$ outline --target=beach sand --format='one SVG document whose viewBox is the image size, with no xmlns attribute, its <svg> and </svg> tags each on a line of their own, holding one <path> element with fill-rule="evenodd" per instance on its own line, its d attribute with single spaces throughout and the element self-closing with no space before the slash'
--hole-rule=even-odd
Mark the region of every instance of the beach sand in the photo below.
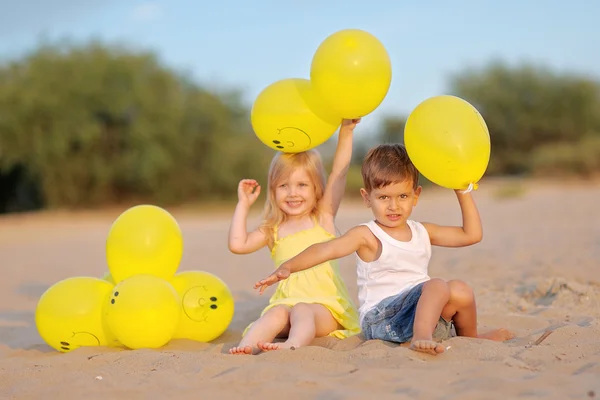
<svg viewBox="0 0 600 400">
<path fill-rule="evenodd" d="M 383 399 L 424 398 L 496 399 L 516 398 L 539 399 L 600 398 L 600 185 L 491 181 L 474 193 L 484 222 L 484 241 L 462 250 L 434 248 L 430 276 L 464 280 L 475 289 L 481 330 L 505 326 L 516 333 L 515 339 L 502 343 L 457 337 L 443 342 L 448 351 L 437 357 L 411 351 L 405 347 L 379 341 L 364 341 L 359 335 L 342 341 L 330 338 L 317 339 L 313 345 L 290 351 L 276 351 L 253 356 L 230 356 L 226 351 L 238 341 L 245 326 L 258 317 L 274 288 L 261 297 L 251 287 L 256 280 L 265 276 L 273 267 L 266 250 L 245 257 L 231 254 L 226 247 L 230 214 L 184 210 L 170 210 L 180 223 L 186 244 L 180 270 L 203 270 L 216 274 L 228 284 L 236 300 L 236 313 L 228 330 L 211 344 L 174 339 L 165 347 L 154 350 L 129 350 L 93 347 L 82 348 L 63 354 L 51 349 L 39 338 L 33 316 L 39 296 L 53 283 L 72 276 L 102 276 L 107 270 L 103 248 L 109 227 L 122 210 L 94 212 L 48 212 L 0 217 L 0 399 L 160 399 L 164 398 L 193 399 L 255 398 L 260 399 Z M 412 218 L 417 220 L 451 224 L 461 223 L 458 206 L 452 191 L 426 188 Z M 337 221 L 341 232 L 372 217 L 362 204 L 344 201 Z M 341 260 L 342 274 L 356 302 L 356 279 L 352 255 Z M 537 345 L 536 341 L 547 331 L 553 332 Z"/>
</svg>

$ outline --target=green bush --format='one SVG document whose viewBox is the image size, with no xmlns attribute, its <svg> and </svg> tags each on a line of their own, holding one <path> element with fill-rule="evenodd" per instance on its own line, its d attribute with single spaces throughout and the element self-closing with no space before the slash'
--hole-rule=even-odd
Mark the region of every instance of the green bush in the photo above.
<svg viewBox="0 0 600 400">
<path fill-rule="evenodd" d="M 160 64 L 153 54 L 93 43 L 81 47 L 47 46 L 39 49 L 24 59 L 4 66 L 0 70 L 0 169 L 5 175 L 15 167 L 23 168 L 40 186 L 43 199 L 47 207 L 74 207 L 98 205 L 131 200 L 169 203 L 230 197 L 235 194 L 238 180 L 248 175 L 264 176 L 272 151 L 257 140 L 250 127 L 248 113 L 235 95 L 211 93 Z"/>
<path fill-rule="evenodd" d="M 533 172 L 539 176 L 578 176 L 589 177 L 600 172 L 600 135 L 590 135 L 575 143 L 564 143 L 546 144 L 539 147 L 533 154 L 531 160 Z"/>
<path fill-rule="evenodd" d="M 0 213 L 40 207 L 88 207 L 117 203 L 149 202 L 161 204 L 235 199 L 237 183 L 241 178 L 252 177 L 264 182 L 274 152 L 257 139 L 250 126 L 249 107 L 241 102 L 240 93 L 212 93 L 187 77 L 163 65 L 153 53 L 133 50 L 125 47 L 92 42 L 79 45 L 56 44 L 44 45 L 20 59 L 0 65 Z M 600 133 L 600 84 L 588 77 L 554 73 L 546 69 L 526 65 L 515 67 L 493 63 L 478 70 L 466 69 L 450 78 L 450 92 L 472 103 L 482 114 L 489 128 L 492 147 L 491 159 L 486 175 L 520 174 L 589 176 L 600 172 L 600 136 L 589 132 Z M 359 167 L 368 148 L 384 142 L 403 142 L 405 115 L 383 118 L 377 130 L 356 141 L 353 162 L 348 174 L 347 197 L 358 197 L 362 182 Z M 325 161 L 330 163 L 336 142 L 333 138 L 320 149 L 328 155 Z M 421 185 L 432 184 L 422 177 Z"/>
</svg>

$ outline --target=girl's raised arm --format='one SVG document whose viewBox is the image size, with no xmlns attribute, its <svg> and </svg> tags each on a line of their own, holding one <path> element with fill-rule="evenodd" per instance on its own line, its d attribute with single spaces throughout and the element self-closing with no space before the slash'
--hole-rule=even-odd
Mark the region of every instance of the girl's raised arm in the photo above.
<svg viewBox="0 0 600 400">
<path fill-rule="evenodd" d="M 339 131 L 337 148 L 334 157 L 332 169 L 328 179 L 323 197 L 320 201 L 319 207 L 322 212 L 334 218 L 337 214 L 340 205 L 344 195 L 346 183 L 346 179 L 352 155 L 353 137 L 353 132 L 360 119 L 354 119 L 352 120 L 343 120 Z"/>
<path fill-rule="evenodd" d="M 238 203 L 235 209 L 229 231 L 228 247 L 231 252 L 237 254 L 246 254 L 254 252 L 268 244 L 266 233 L 259 229 L 248 233 L 246 223 L 250 207 L 256 200 L 260 193 L 260 186 L 255 180 L 249 179 L 242 179 L 238 186 Z"/>
</svg>

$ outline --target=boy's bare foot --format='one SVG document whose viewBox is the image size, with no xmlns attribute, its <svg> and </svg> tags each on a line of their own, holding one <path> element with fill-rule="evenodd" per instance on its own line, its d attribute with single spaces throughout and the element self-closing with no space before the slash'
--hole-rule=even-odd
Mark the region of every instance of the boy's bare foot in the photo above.
<svg viewBox="0 0 600 400">
<path fill-rule="evenodd" d="M 480 334 L 477 336 L 478 338 L 487 339 L 495 341 L 499 341 L 501 342 L 512 339 L 515 337 L 514 333 L 504 328 L 501 328 Z"/>
<path fill-rule="evenodd" d="M 285 343 L 286 342 L 281 343 L 261 342 L 260 341 L 257 345 L 259 349 L 266 352 L 275 350 L 286 349 L 294 350 L 298 347 L 293 345 Z"/>
<path fill-rule="evenodd" d="M 441 344 L 432 340 L 414 340 L 414 338 L 409 347 L 410 349 L 415 351 L 422 352 L 434 355 L 442 354 L 445 350 L 445 347 Z"/>
<path fill-rule="evenodd" d="M 249 355 L 253 354 L 253 350 L 251 346 L 247 345 L 248 346 L 240 346 L 232 347 L 229 351 L 230 354 L 235 355 Z"/>
</svg>

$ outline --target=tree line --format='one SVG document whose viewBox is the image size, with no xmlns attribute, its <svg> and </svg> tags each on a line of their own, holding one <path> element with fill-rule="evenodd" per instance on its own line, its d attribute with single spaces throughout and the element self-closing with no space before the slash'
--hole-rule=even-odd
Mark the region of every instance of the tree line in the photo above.
<svg viewBox="0 0 600 400">
<path fill-rule="evenodd" d="M 80 45 L 42 45 L 25 56 L 0 64 L 0 213 L 59 207 L 77 208 L 146 201 L 164 205 L 203 200 L 235 199 L 237 181 L 244 176 L 265 177 L 273 151 L 261 143 L 252 132 L 248 105 L 243 103 L 239 91 L 217 92 L 206 89 L 188 77 L 161 63 L 155 54 L 97 42 Z M 467 69 L 450 77 L 447 92 L 462 97 L 477 107 L 487 122 L 491 134 L 492 154 L 487 175 L 523 174 L 550 175 L 562 174 L 591 175 L 600 171 L 600 83 L 589 77 L 572 74 L 559 74 L 543 68 L 529 65 L 510 67 L 501 63 L 492 63 L 478 69 Z M 383 120 L 379 130 L 357 144 L 353 164 L 359 165 L 366 149 L 379 142 L 402 141 L 405 116 L 389 116 Z"/>
</svg>

